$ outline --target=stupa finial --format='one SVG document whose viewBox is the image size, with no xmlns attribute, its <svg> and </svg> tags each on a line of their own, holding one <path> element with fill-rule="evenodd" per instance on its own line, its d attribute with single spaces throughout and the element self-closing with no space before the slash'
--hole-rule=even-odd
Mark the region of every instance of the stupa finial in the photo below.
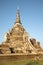
<svg viewBox="0 0 43 65">
<path fill-rule="evenodd" d="M 17 10 L 16 19 L 15 23 L 21 23 L 20 20 L 20 11 L 18 6 Z"/>
</svg>

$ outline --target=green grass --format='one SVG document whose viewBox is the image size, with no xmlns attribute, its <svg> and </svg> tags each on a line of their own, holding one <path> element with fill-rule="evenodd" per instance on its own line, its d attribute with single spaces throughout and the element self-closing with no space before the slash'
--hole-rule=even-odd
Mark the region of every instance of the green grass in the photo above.
<svg viewBox="0 0 43 65">
<path fill-rule="evenodd" d="M 25 65 L 43 65 L 43 61 L 41 60 L 42 61 L 35 60 L 37 61 L 31 61 Z"/>
<path fill-rule="evenodd" d="M 15 60 L 12 61 L 8 60 L 10 61 L 6 60 L 0 60 L 0 65 L 43 65 L 43 60 L 38 60 L 40 61 L 36 60 L 28 60 L 24 59 L 26 60 L 21 60 L 13 61 Z"/>
</svg>

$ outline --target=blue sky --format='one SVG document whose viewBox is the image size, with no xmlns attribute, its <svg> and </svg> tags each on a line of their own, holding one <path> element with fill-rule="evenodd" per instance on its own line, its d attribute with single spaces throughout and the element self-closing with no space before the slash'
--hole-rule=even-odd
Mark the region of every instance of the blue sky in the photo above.
<svg viewBox="0 0 43 65">
<path fill-rule="evenodd" d="M 40 41 L 42 48 L 43 46 L 43 0 L 0 0 L 0 43 L 3 42 L 4 38 L 4 34 L 5 36 L 6 32 L 10 31 L 8 30 L 11 29 L 13 26 L 16 18 L 16 14 L 17 8 L 18 6 L 20 10 L 20 16 L 22 24 L 31 37 L 37 39 L 35 40 Z"/>
</svg>

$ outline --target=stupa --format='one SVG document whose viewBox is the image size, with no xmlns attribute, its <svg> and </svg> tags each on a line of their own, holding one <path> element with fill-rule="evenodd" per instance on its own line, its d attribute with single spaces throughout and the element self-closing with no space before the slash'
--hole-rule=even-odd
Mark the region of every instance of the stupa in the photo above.
<svg viewBox="0 0 43 65">
<path fill-rule="evenodd" d="M 37 54 L 39 52 L 36 50 L 40 50 L 41 49 L 40 44 L 39 42 L 36 42 L 36 40 L 32 38 L 31 40 L 29 36 L 29 35 L 26 31 L 22 25 L 20 18 L 20 14 L 19 9 L 17 10 L 16 19 L 12 29 L 5 34 L 4 40 L 0 46 L 0 52 L 1 54 L 5 54 L 14 53 L 14 54 L 18 53 L 19 55 L 20 53 L 24 54 L 22 53 L 27 54 Z"/>
</svg>

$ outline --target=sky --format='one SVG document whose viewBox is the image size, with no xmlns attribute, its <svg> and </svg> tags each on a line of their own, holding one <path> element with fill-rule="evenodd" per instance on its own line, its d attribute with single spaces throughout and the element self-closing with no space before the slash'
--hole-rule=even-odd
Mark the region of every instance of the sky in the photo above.
<svg viewBox="0 0 43 65">
<path fill-rule="evenodd" d="M 5 34 L 9 31 L 10 28 L 10 31 L 13 26 L 16 18 L 17 7 L 18 8 L 19 6 L 20 12 L 20 16 L 21 22 L 23 26 L 29 34 L 29 35 L 31 38 L 35 38 L 36 40 L 40 42 L 42 49 L 43 47 L 43 0 L 0 0 L 0 44 L 3 42 Z"/>
</svg>

